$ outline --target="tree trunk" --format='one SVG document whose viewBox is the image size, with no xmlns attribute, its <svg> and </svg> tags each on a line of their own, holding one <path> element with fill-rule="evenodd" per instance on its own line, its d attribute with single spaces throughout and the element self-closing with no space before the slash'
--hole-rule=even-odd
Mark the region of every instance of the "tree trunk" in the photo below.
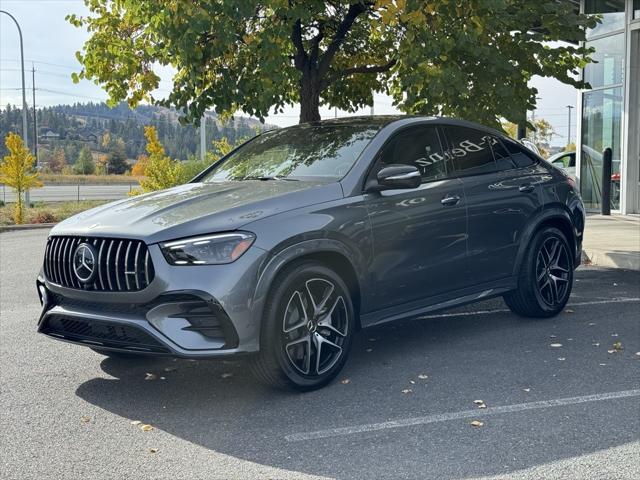
<svg viewBox="0 0 640 480">
<path fill-rule="evenodd" d="M 313 122 L 320 121 L 321 119 L 319 111 L 320 97 L 320 84 L 315 75 L 309 74 L 303 74 L 300 90 L 300 112 L 299 123 Z"/>
</svg>

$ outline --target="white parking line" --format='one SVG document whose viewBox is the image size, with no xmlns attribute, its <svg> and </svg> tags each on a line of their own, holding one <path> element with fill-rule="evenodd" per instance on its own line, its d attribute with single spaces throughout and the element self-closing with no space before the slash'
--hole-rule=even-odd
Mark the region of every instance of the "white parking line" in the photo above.
<svg viewBox="0 0 640 480">
<path fill-rule="evenodd" d="M 510 313 L 510 309 L 494 309 L 492 310 L 484 310 L 465 312 L 436 314 L 420 316 L 419 319 L 430 319 L 464 316 L 469 316 L 500 313 Z M 617 303 L 625 303 L 640 302 L 640 298 L 633 297 L 629 298 L 621 297 L 623 298 L 616 298 L 603 300 L 569 303 L 565 306 L 569 307 L 604 304 Z"/>
<path fill-rule="evenodd" d="M 482 410 L 478 409 L 402 419 L 384 422 L 336 428 L 303 433 L 296 433 L 285 436 L 285 440 L 289 442 L 295 442 L 362 433 L 421 425 L 470 418 L 477 418 L 492 415 L 573 405 L 584 403 L 610 400 L 640 396 L 640 390 L 622 391 L 574 397 L 525 403 L 503 406 L 492 407 Z"/>
</svg>

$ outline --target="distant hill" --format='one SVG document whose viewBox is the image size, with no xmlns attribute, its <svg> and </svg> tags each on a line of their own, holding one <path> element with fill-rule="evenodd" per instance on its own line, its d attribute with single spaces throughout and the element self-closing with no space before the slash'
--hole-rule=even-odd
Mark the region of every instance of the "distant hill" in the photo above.
<svg viewBox="0 0 640 480">
<path fill-rule="evenodd" d="M 170 157 L 183 160 L 199 154 L 200 138 L 198 129 L 190 125 L 181 125 L 178 120 L 180 114 L 175 110 L 161 107 L 144 105 L 132 110 L 124 103 L 110 109 L 106 104 L 89 102 L 54 106 L 37 109 L 38 142 L 40 153 L 44 157 L 57 147 L 64 149 L 67 164 L 75 163 L 80 149 L 87 145 L 95 153 L 106 152 L 108 148 L 103 140 L 106 134 L 111 140 L 122 139 L 127 158 L 134 159 L 145 152 L 144 126 L 152 125 L 157 129 L 159 137 Z M 215 113 L 208 113 L 206 123 L 207 143 L 225 137 L 232 143 L 241 138 L 254 136 L 256 132 L 276 128 L 272 125 L 263 124 L 254 119 L 238 116 L 225 123 L 221 122 Z M 22 127 L 21 109 L 8 104 L 4 109 L 0 110 L 0 135 L 3 139 L 9 131 L 21 132 Z M 29 137 L 31 146 L 33 139 L 33 123 L 31 111 L 29 111 Z M 6 155 L 6 149 L 2 141 L 0 155 Z"/>
</svg>

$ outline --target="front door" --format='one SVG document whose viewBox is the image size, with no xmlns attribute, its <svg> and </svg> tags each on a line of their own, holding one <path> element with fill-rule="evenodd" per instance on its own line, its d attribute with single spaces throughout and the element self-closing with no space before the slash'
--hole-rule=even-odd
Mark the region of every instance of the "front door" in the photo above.
<svg viewBox="0 0 640 480">
<path fill-rule="evenodd" d="M 393 164 L 414 164 L 422 173 L 422 184 L 415 189 L 389 190 L 365 194 L 365 199 L 372 227 L 374 248 L 374 258 L 372 268 L 376 293 L 374 304 L 376 310 L 420 300 L 459 288 L 464 283 L 466 262 L 466 208 L 463 190 L 460 179 L 449 177 L 437 127 L 424 125 L 409 127 L 394 136 L 382 149 L 371 176 L 375 177 L 380 168 Z"/>
</svg>

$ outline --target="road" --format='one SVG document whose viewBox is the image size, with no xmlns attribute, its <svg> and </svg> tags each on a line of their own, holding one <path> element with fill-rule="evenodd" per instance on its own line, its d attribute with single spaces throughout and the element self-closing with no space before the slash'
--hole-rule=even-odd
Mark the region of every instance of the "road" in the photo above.
<svg viewBox="0 0 640 480">
<path fill-rule="evenodd" d="M 1 368 L 0 431 L 0 477 L 7 479 L 136 478 L 173 479 L 292 478 L 541 479 L 640 479 L 640 354 L 640 274 L 636 272 L 583 267 L 578 270 L 574 292 L 566 311 L 556 318 L 539 321 L 524 320 L 509 313 L 498 299 L 417 320 L 376 327 L 359 333 L 347 365 L 337 381 L 320 391 L 304 394 L 281 393 L 256 384 L 241 362 L 143 360 L 124 362 L 106 358 L 85 348 L 57 342 L 34 333 L 39 308 L 34 281 L 43 253 L 46 231 L 25 231 L 0 234 Z M 130 422 L 139 421 L 154 426 L 149 432 Z M 621 342 L 623 350 L 609 353 L 615 342 Z M 488 408 L 480 410 L 473 400 L 483 400 Z M 155 380 L 145 380 L 147 372 L 157 375 Z M 476 419 L 484 426 L 470 425 Z"/>
<path fill-rule="evenodd" d="M 124 198 L 128 195 L 129 191 L 137 186 L 137 182 L 132 182 L 131 186 L 127 184 L 83 185 L 45 185 L 44 187 L 30 190 L 30 201 L 65 201 L 88 200 L 114 200 Z M 15 193 L 12 189 L 3 185 L 0 188 L 0 199 L 6 203 L 15 201 Z"/>
</svg>

